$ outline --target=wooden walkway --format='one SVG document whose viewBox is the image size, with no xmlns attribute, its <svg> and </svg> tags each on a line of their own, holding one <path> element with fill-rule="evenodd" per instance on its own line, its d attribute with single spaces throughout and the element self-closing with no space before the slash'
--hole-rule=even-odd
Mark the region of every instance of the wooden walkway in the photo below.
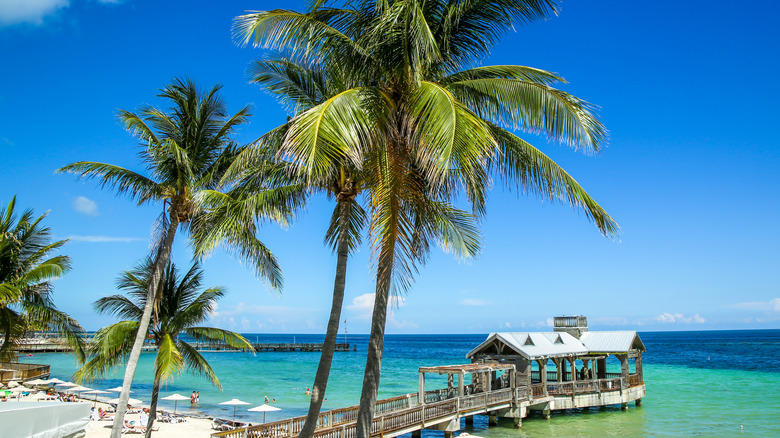
<svg viewBox="0 0 780 438">
<path fill-rule="evenodd" d="M 528 410 L 539 410 L 547 413 L 551 410 L 614 404 L 626 405 L 628 401 L 640 400 L 644 395 L 644 382 L 618 378 L 570 382 L 553 382 L 522 387 L 501 389 L 461 396 L 453 395 L 451 390 L 425 391 L 424 400 L 420 400 L 417 392 L 377 401 L 376 411 L 371 430 L 371 436 L 392 437 L 429 428 L 445 429 L 441 426 L 459 427 L 459 419 L 477 414 L 487 414 L 521 419 L 527 415 Z M 221 432 L 212 433 L 212 438 L 288 438 L 297 437 L 303 427 L 305 415 L 275 422 Z M 321 412 L 314 438 L 354 438 L 358 406 Z"/>
</svg>

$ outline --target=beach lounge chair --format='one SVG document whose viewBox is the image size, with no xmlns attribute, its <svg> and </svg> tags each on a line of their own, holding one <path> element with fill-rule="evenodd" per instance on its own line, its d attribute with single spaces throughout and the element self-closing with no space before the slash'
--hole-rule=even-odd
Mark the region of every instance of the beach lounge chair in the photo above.
<svg viewBox="0 0 780 438">
<path fill-rule="evenodd" d="M 235 428 L 229 424 L 230 422 L 226 420 L 216 419 L 216 418 L 212 420 L 212 429 L 220 431 L 225 431 L 232 430 Z"/>
</svg>

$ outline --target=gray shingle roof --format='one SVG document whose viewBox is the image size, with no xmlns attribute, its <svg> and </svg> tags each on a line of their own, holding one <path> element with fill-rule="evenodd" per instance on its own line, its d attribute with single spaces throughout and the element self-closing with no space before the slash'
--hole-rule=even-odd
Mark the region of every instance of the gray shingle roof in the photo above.
<svg viewBox="0 0 780 438">
<path fill-rule="evenodd" d="M 562 332 L 510 332 L 492 333 L 478 346 L 465 356 L 470 358 L 496 341 L 502 343 L 511 350 L 529 359 L 549 357 L 574 356 L 592 353 L 626 353 L 634 347 L 644 351 L 644 346 L 635 331 L 611 331 L 607 332 L 584 332 L 579 340 L 568 333 Z"/>
</svg>

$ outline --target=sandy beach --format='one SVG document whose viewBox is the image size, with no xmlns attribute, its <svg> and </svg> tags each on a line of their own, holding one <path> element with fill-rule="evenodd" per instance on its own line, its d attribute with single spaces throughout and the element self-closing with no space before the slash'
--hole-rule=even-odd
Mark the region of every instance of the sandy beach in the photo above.
<svg viewBox="0 0 780 438">
<path fill-rule="evenodd" d="M 154 423 L 155 430 L 152 436 L 163 438 L 178 438 L 201 437 L 207 437 L 214 431 L 211 426 L 213 421 L 209 418 L 203 418 L 182 416 L 186 421 L 178 423 L 168 423 L 156 420 Z M 114 421 L 96 421 L 90 420 L 86 430 L 86 438 L 106 438 L 110 436 L 111 428 Z M 125 415 L 127 421 L 137 421 L 141 418 L 139 413 Z M 109 408 L 109 404 L 98 401 L 94 406 L 105 409 Z M 34 403 L 37 402 L 23 397 L 19 402 L 24 403 Z M 136 433 L 124 434 L 139 436 L 143 434 L 140 431 Z M 83 399 L 83 402 L 88 402 L 94 404 L 93 400 Z M 7 403 L 14 403 L 17 401 L 10 401 Z"/>
</svg>

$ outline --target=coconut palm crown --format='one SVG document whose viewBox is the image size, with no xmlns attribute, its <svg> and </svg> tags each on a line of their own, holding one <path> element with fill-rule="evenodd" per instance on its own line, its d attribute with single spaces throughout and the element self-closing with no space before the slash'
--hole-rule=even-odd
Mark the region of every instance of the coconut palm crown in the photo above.
<svg viewBox="0 0 780 438">
<path fill-rule="evenodd" d="M 557 14 L 557 4 L 543 0 L 384 0 L 346 2 L 344 9 L 324 8 L 319 0 L 308 13 L 280 10 L 255 12 L 236 18 L 235 32 L 241 41 L 281 52 L 310 65 L 341 63 L 344 67 L 334 78 L 344 84 L 344 90 L 292 118 L 280 151 L 316 180 L 335 171 L 334 162 L 349 162 L 364 173 L 368 191 L 369 229 L 377 277 L 374 312 L 356 436 L 368 437 L 379 381 L 388 295 L 408 289 L 419 263 L 426 261 L 430 241 L 445 224 L 435 219 L 448 210 L 450 203 L 465 196 L 477 218 L 485 214 L 487 192 L 495 179 L 546 199 L 563 200 L 583 212 L 608 237 L 617 233 L 618 225 L 569 174 L 538 149 L 515 134 L 515 130 L 541 135 L 593 154 L 601 150 L 606 142 L 606 130 L 594 114 L 594 106 L 555 87 L 565 81 L 559 75 L 532 67 L 513 65 L 484 66 L 480 64 L 503 33 L 517 25 Z M 460 248 L 473 255 L 474 246 L 462 246 L 469 240 L 442 240 L 446 249 Z M 305 86 L 292 91 L 296 100 L 303 101 Z"/>
<path fill-rule="evenodd" d="M 77 162 L 64 167 L 59 171 L 75 173 L 81 178 L 97 179 L 101 186 L 110 188 L 137 201 L 139 205 L 151 203 L 161 203 L 160 230 L 153 252 L 155 267 L 138 336 L 127 364 L 123 386 L 111 436 L 120 437 L 130 387 L 143 343 L 143 337 L 155 306 L 156 289 L 164 267 L 168 261 L 176 233 L 180 227 L 189 234 L 196 257 L 206 256 L 221 245 L 252 266 L 259 276 L 268 280 L 272 287 L 278 290 L 282 288 L 282 276 L 277 260 L 265 245 L 257 238 L 258 224 L 271 221 L 286 224 L 304 198 L 300 187 L 287 185 L 281 186 L 278 178 L 265 181 L 250 178 L 251 186 L 240 182 L 230 186 L 222 185 L 224 175 L 240 149 L 232 138 L 235 129 L 248 120 L 249 110 L 245 107 L 230 116 L 216 86 L 202 93 L 191 80 L 178 79 L 161 90 L 159 97 L 169 100 L 171 107 L 166 111 L 150 106 L 142 108 L 140 114 L 122 110 L 119 115 L 127 130 L 141 141 L 139 155 L 146 168 L 143 174 L 119 166 L 97 162 Z"/>
<path fill-rule="evenodd" d="M 212 287 L 204 290 L 202 286 L 203 272 L 197 262 L 182 276 L 172 262 L 166 266 L 160 285 L 158 309 L 145 335 L 157 348 L 154 366 L 154 380 L 147 433 L 151 432 L 156 410 L 160 386 L 185 370 L 204 376 L 221 390 L 221 385 L 215 372 L 202 355 L 182 335 L 195 341 L 214 341 L 224 343 L 235 348 L 252 350 L 251 343 L 239 334 L 223 329 L 201 326 L 208 318 L 225 291 L 222 287 Z M 96 331 L 88 351 L 89 359 L 73 378 L 80 382 L 99 378 L 115 367 L 121 365 L 132 349 L 135 338 L 139 329 L 144 307 L 148 297 L 148 285 L 154 269 L 154 260 L 148 259 L 133 270 L 124 272 L 118 280 L 118 288 L 127 294 L 102 297 L 94 303 L 98 313 L 115 315 L 123 320 Z"/>
<path fill-rule="evenodd" d="M 25 210 L 17 217 L 15 210 L 17 197 L 13 197 L 6 208 L 0 209 L 0 334 L 2 338 L 0 348 L 0 358 L 9 360 L 20 337 L 30 331 L 54 331 L 60 333 L 73 348 L 79 358 L 83 358 L 83 343 L 81 326 L 67 314 L 57 309 L 52 298 L 53 282 L 70 269 L 70 257 L 63 255 L 52 255 L 65 244 L 67 240 L 52 241 L 50 228 L 43 225 L 48 212 L 36 218 L 32 210 Z"/>
</svg>

